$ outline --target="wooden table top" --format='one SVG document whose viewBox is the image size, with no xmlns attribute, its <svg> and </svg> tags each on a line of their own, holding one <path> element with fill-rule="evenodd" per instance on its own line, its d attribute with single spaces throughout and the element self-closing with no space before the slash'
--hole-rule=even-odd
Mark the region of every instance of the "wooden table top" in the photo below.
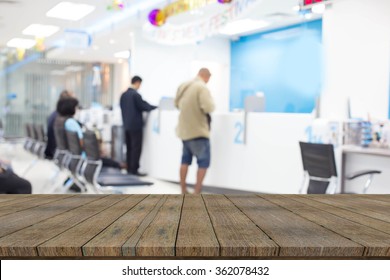
<svg viewBox="0 0 390 280">
<path fill-rule="evenodd" d="M 323 258 L 390 258 L 390 195 L 177 195 L 0 195 L 0 259 L 16 257 L 49 258 L 151 258 Z"/>
</svg>

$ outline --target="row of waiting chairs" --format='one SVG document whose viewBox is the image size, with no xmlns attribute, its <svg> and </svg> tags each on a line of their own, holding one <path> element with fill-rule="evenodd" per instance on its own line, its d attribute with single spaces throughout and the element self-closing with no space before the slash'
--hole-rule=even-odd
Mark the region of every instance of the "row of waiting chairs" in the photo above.
<svg viewBox="0 0 390 280">
<path fill-rule="evenodd" d="M 121 188 L 125 187 L 140 186 L 147 186 L 152 185 L 152 183 L 139 180 L 136 176 L 124 174 L 118 169 L 102 167 L 102 162 L 100 158 L 99 147 L 98 141 L 94 132 L 88 130 L 84 134 L 84 151 L 82 148 L 77 133 L 66 131 L 59 127 L 54 129 L 57 146 L 53 159 L 58 168 L 58 171 L 51 181 L 51 184 L 55 185 L 54 181 L 60 171 L 65 172 L 70 178 L 66 183 L 62 185 L 62 191 L 67 192 L 74 183 L 84 192 L 88 191 L 96 193 L 104 193 L 121 192 Z M 35 155 L 37 157 L 30 166 L 27 171 L 39 160 L 45 160 L 44 152 L 46 145 L 46 139 L 43 126 L 39 125 L 27 124 L 26 129 L 27 137 L 25 143 L 24 148 Z"/>
<path fill-rule="evenodd" d="M 152 183 L 139 180 L 137 176 L 125 174 L 121 173 L 119 169 L 103 167 L 100 157 L 98 139 L 97 141 L 96 134 L 92 131 L 88 131 L 84 132 L 84 151 L 81 145 L 77 133 L 68 131 L 61 128 L 56 128 L 55 131 L 56 139 L 62 139 L 56 143 L 61 153 L 67 152 L 69 157 L 69 169 L 74 178 L 79 182 L 83 182 L 87 188 L 91 188 L 95 193 L 121 192 L 119 188 L 137 186 L 147 186 L 152 185 Z"/>
</svg>

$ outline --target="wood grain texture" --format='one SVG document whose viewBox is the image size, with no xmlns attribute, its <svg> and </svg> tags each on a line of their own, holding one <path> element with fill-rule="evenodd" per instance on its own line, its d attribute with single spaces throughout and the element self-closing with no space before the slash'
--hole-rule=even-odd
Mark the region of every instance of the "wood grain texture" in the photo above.
<svg viewBox="0 0 390 280">
<path fill-rule="evenodd" d="M 279 256 L 363 256 L 364 247 L 328 230 L 317 224 L 307 220 L 279 206 L 259 197 L 255 197 L 250 195 L 246 196 L 228 195 L 227 197 L 245 214 L 270 237 L 274 242 L 280 246 Z"/>
<path fill-rule="evenodd" d="M 9 201 L 23 198 L 28 197 L 31 195 L 23 194 L 0 194 L 0 207 L 3 206 L 4 203 Z"/>
<path fill-rule="evenodd" d="M 143 221 L 129 239 L 123 244 L 122 249 L 122 255 L 125 256 L 136 256 L 136 247 L 141 237 L 145 231 L 151 223 L 155 218 L 161 207 L 166 201 L 167 200 L 167 196 L 162 196 L 161 200 L 160 200 L 151 212 L 147 215 Z"/>
<path fill-rule="evenodd" d="M 340 235 L 350 239 L 352 241 L 362 245 L 365 247 L 363 256 L 390 256 L 390 235 L 340 217 L 332 214 L 324 215 L 323 211 L 296 201 L 305 198 L 299 198 L 299 196 L 295 196 L 294 200 L 279 196 L 272 195 L 268 196 L 261 196 L 264 198 L 289 210 L 300 216 L 316 223 Z"/>
<path fill-rule="evenodd" d="M 381 231 L 385 233 L 390 234 L 390 223 L 380 220 L 373 218 L 338 207 L 327 204 L 316 200 L 306 196 L 297 196 L 300 198 L 307 198 L 305 199 L 299 199 L 299 202 L 303 203 L 310 206 L 322 211 L 327 212 L 346 219 L 366 226 Z M 290 194 L 289 198 L 294 200 L 295 196 L 291 195 Z"/>
<path fill-rule="evenodd" d="M 390 203 L 390 195 L 386 195 L 380 194 L 382 195 L 376 194 L 371 194 L 367 195 L 359 195 L 360 198 L 360 196 L 364 198 L 378 201 L 382 201 Z"/>
<path fill-rule="evenodd" d="M 69 196 L 65 199 L 61 194 L 55 202 L 46 203 L 47 199 L 51 200 L 51 198 L 42 197 L 42 201 L 41 205 L 33 208 L 28 209 L 0 217 L 0 237 L 2 237 L 37 223 L 73 209 L 73 208 L 78 207 L 86 203 L 90 202 L 99 198 L 97 195 L 87 195 L 72 197 L 74 196 Z M 63 199 L 57 200 L 62 197 Z"/>
<path fill-rule="evenodd" d="M 198 258 L 206 257 L 215 258 L 338 258 L 390 258 L 390 195 L 201 195 L 81 195 L 0 195 L 0 224 L 0 258 L 26 257 L 37 258 L 81 258 L 88 257 L 119 258 Z"/>
<path fill-rule="evenodd" d="M 203 200 L 201 196 L 197 195 L 185 195 L 176 244 L 176 256 L 199 257 L 204 257 L 219 256 L 219 244 L 217 239 Z"/>
<path fill-rule="evenodd" d="M 142 235 L 136 247 L 136 256 L 161 256 L 166 257 L 171 256 L 175 256 L 175 246 L 180 218 L 183 201 L 183 195 L 170 195 L 160 209 L 155 218 Z"/>
<path fill-rule="evenodd" d="M 236 208 L 232 202 L 222 195 L 203 195 L 204 200 L 216 235 L 220 245 L 220 250 L 221 256 L 233 256 L 237 257 L 254 256 L 276 256 L 278 253 L 279 247 L 245 215 L 240 210 Z"/>
<path fill-rule="evenodd" d="M 123 200 L 85 221 L 80 223 L 68 230 L 44 243 L 37 247 L 39 256 L 56 256 L 54 257 L 62 256 L 73 257 L 82 256 L 82 246 L 84 245 L 103 230 L 111 224 L 117 219 L 136 205 L 148 195 L 134 195 L 132 196 L 128 196 Z"/>
<path fill-rule="evenodd" d="M 146 217 L 156 206 L 163 197 L 158 195 L 150 195 L 129 211 L 122 216 L 107 228 L 97 235 L 93 239 L 83 246 L 83 250 L 84 256 L 122 256 L 122 246 L 134 233 Z"/>
<path fill-rule="evenodd" d="M 359 196 L 349 195 L 337 195 L 333 196 L 327 195 L 329 196 L 308 196 L 311 198 L 324 203 L 335 206 L 357 213 L 364 215 L 387 222 L 390 222 L 390 207 L 388 203 L 382 201 L 366 199 L 362 200 Z"/>
<path fill-rule="evenodd" d="M 4 202 L 0 204 L 0 216 L 4 216 L 31 208 L 32 208 L 45 204 L 73 196 L 74 195 L 32 195 L 28 196 L 23 196 L 17 199 Z"/>
<path fill-rule="evenodd" d="M 0 239 L 0 256 L 39 256 L 36 247 L 63 232 L 71 228 L 81 222 L 95 215 L 114 204 L 124 199 L 122 196 L 99 196 L 98 199 L 87 203 L 79 207 L 36 224 L 6 236 Z"/>
</svg>

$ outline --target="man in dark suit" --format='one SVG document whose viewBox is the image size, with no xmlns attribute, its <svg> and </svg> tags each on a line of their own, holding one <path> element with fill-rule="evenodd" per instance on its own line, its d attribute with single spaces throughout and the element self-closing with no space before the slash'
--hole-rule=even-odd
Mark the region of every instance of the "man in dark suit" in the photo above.
<svg viewBox="0 0 390 280">
<path fill-rule="evenodd" d="M 136 91 L 141 87 L 142 79 L 138 76 L 134 76 L 131 81 L 131 87 L 127 91 L 123 93 L 120 99 L 120 104 L 122 113 L 123 125 L 125 130 L 127 151 L 127 169 L 129 173 L 139 176 L 145 176 L 146 174 L 139 173 L 139 162 L 142 148 L 143 130 L 143 112 L 148 112 L 157 108 L 156 106 L 151 105 L 142 99 L 141 95 Z"/>
</svg>

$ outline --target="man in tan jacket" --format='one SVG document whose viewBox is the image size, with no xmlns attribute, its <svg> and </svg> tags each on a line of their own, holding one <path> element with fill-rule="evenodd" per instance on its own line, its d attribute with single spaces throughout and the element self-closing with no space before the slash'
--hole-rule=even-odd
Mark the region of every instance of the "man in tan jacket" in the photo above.
<svg viewBox="0 0 390 280">
<path fill-rule="evenodd" d="M 197 158 L 198 169 L 197 174 L 197 179 L 195 187 L 195 194 L 201 193 L 203 181 L 210 163 L 210 143 L 209 139 L 210 133 L 210 126 L 209 115 L 214 109 L 214 103 L 209 90 L 206 85 L 210 78 L 211 74 L 207 68 L 202 68 L 195 79 L 184 83 L 178 88 L 177 94 L 175 100 L 175 105 L 180 111 L 177 133 L 178 137 L 182 139 L 183 143 L 183 151 L 180 170 L 180 182 L 182 193 L 187 193 L 186 179 L 189 165 L 191 165 L 193 155 Z"/>
</svg>

